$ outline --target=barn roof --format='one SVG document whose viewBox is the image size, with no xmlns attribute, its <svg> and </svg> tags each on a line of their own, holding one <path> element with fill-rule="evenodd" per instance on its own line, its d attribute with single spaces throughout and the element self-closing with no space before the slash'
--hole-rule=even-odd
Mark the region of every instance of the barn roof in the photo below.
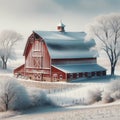
<svg viewBox="0 0 120 120">
<path fill-rule="evenodd" d="M 74 73 L 87 72 L 92 72 L 101 71 L 105 71 L 106 69 L 97 64 L 66 64 L 62 65 L 54 65 L 52 66 L 66 73 Z"/>
<path fill-rule="evenodd" d="M 41 37 L 42 37 L 46 44 L 48 48 L 49 53 L 51 57 L 51 58 L 56 59 L 62 58 L 60 59 L 69 58 L 86 58 L 97 57 L 98 55 L 97 51 L 92 49 L 95 45 L 95 41 L 93 39 L 88 41 L 85 40 L 86 33 L 82 32 L 66 32 L 50 31 L 33 31 L 37 34 Z"/>
</svg>

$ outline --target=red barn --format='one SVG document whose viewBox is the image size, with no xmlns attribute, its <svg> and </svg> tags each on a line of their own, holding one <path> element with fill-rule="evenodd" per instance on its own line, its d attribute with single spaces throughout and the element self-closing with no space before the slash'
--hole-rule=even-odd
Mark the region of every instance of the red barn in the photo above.
<svg viewBox="0 0 120 120">
<path fill-rule="evenodd" d="M 18 77 L 20 75 L 26 77 L 30 79 L 42 81 L 52 81 L 50 82 L 57 81 L 70 81 L 76 79 L 93 77 L 100 76 L 105 76 L 106 74 L 106 69 L 97 64 L 97 59 L 98 55 L 97 50 L 93 49 L 95 45 L 95 41 L 93 39 L 88 41 L 85 40 L 86 33 L 82 32 L 66 32 L 64 28 L 66 26 L 62 23 L 60 23 L 57 27 L 58 31 L 33 31 L 33 32 L 28 39 L 24 52 L 25 60 L 25 64 L 22 65 L 14 70 L 14 75 L 15 73 Z"/>
</svg>

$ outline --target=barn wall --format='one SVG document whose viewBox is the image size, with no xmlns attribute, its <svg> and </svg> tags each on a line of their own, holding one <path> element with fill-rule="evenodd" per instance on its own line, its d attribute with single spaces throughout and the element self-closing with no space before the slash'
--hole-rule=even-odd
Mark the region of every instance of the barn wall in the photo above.
<svg viewBox="0 0 120 120">
<path fill-rule="evenodd" d="M 34 38 L 34 40 L 31 44 L 31 42 L 29 42 L 26 54 L 25 55 L 25 76 L 31 79 L 46 81 L 50 81 L 51 80 L 50 77 L 50 58 L 46 45 L 42 40 L 41 38 L 37 39 Z"/>
<path fill-rule="evenodd" d="M 24 75 L 24 64 L 18 67 L 19 68 L 14 69 L 14 76 L 15 74 L 17 78 L 19 75 L 25 76 Z"/>
<path fill-rule="evenodd" d="M 106 76 L 106 71 L 93 71 L 91 72 L 87 72 L 73 73 L 68 73 L 67 76 L 68 81 L 76 79 L 89 78 L 95 77 Z"/>
<path fill-rule="evenodd" d="M 52 82 L 57 81 L 67 81 L 67 77 L 66 73 L 65 73 L 62 71 L 61 71 L 58 69 L 52 66 L 51 68 L 52 74 L 51 72 Z"/>
<path fill-rule="evenodd" d="M 47 68 L 48 69 L 49 68 L 50 70 L 50 57 L 46 46 L 44 42 L 43 42 L 39 39 L 35 39 L 34 43 L 33 43 L 29 49 L 28 56 L 26 58 L 26 67 L 31 68 L 31 67 L 34 68 L 42 68 L 40 69 L 45 68 L 43 69 Z"/>
<path fill-rule="evenodd" d="M 32 56 L 32 45 L 29 45 L 29 51 L 26 52 L 25 61 L 25 66 L 26 68 L 31 67 L 32 67 L 32 58 L 31 60 Z"/>
<path fill-rule="evenodd" d="M 28 79 L 39 81 L 51 81 L 51 79 L 50 74 L 43 74 L 39 72 L 41 71 L 34 70 L 36 71 L 29 70 L 31 69 L 26 69 L 26 75 L 25 75 L 27 80 Z M 49 72 L 49 71 L 48 70 L 48 72 Z"/>
<path fill-rule="evenodd" d="M 47 47 L 45 43 L 43 41 L 43 68 L 49 68 L 49 70 L 51 65 L 50 62 L 50 55 L 49 55 Z"/>
<path fill-rule="evenodd" d="M 96 58 L 80 58 L 78 59 L 52 59 L 52 64 L 77 64 L 90 63 L 96 63 Z"/>
<path fill-rule="evenodd" d="M 25 59 L 25 65 L 23 65 L 14 70 L 14 73 L 21 73 L 21 75 L 25 75 L 26 78 L 32 79 L 40 81 L 67 81 L 79 78 L 90 77 L 100 76 L 104 76 L 106 75 L 106 71 L 94 71 L 90 73 L 85 72 L 83 73 L 68 73 L 68 74 L 62 71 L 51 65 L 60 64 L 74 64 L 97 63 L 97 58 L 80 58 L 72 59 L 74 58 L 66 59 L 53 59 L 51 60 L 47 47 L 43 39 L 39 36 L 33 33 L 28 39 L 25 49 L 24 53 Z"/>
</svg>

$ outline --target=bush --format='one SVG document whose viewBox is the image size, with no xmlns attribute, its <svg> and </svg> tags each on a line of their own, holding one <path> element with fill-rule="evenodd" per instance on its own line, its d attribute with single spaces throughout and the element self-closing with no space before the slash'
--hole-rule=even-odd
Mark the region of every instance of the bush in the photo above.
<svg viewBox="0 0 120 120">
<path fill-rule="evenodd" d="M 107 103 L 112 102 L 116 100 L 120 99 L 120 80 L 112 80 L 114 81 L 110 81 L 112 82 L 107 86 L 102 95 L 102 98 L 103 102 Z"/>
<path fill-rule="evenodd" d="M 120 99 L 120 91 L 116 91 L 110 95 L 112 96 L 111 97 L 115 99 L 113 100 L 117 100 Z"/>
<path fill-rule="evenodd" d="M 0 81 L 0 111 L 15 110 L 24 109 L 30 106 L 30 102 L 29 97 L 26 91 L 26 89 L 15 80 L 12 79 L 14 78 L 2 77 Z"/>
<path fill-rule="evenodd" d="M 88 92 L 88 96 L 87 100 L 88 98 L 87 103 L 90 104 L 97 102 L 101 100 L 101 90 L 97 89 L 93 89 L 95 90 L 91 90 Z"/>
<path fill-rule="evenodd" d="M 105 103 L 109 103 L 114 101 L 114 100 L 111 96 L 111 95 L 110 91 L 104 91 L 102 94 L 102 101 Z"/>
<path fill-rule="evenodd" d="M 109 84 L 109 89 L 113 92 L 120 91 L 120 80 L 115 80 L 111 81 L 110 86 Z"/>
<path fill-rule="evenodd" d="M 15 110 L 21 110 L 26 109 L 30 107 L 35 107 L 45 105 L 53 105 L 53 102 L 49 99 L 48 98 L 45 92 L 41 90 L 36 88 L 31 88 L 30 90 L 30 88 L 26 90 L 26 88 L 19 83 L 18 83 L 16 79 L 8 77 L 1 77 L 0 82 L 0 111 Z"/>
<path fill-rule="evenodd" d="M 28 89 L 29 99 L 30 97 L 31 105 L 32 107 L 46 105 L 50 104 L 49 103 L 47 96 L 45 92 L 39 89 L 35 88 L 30 88 L 32 89 Z"/>
</svg>

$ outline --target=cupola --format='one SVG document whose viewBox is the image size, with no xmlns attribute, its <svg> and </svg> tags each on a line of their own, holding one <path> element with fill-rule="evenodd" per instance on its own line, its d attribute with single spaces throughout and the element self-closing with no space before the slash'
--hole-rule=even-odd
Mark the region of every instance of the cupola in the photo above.
<svg viewBox="0 0 120 120">
<path fill-rule="evenodd" d="M 62 22 L 61 20 L 60 22 L 57 26 L 57 30 L 60 32 L 65 32 L 65 26 Z"/>
</svg>

